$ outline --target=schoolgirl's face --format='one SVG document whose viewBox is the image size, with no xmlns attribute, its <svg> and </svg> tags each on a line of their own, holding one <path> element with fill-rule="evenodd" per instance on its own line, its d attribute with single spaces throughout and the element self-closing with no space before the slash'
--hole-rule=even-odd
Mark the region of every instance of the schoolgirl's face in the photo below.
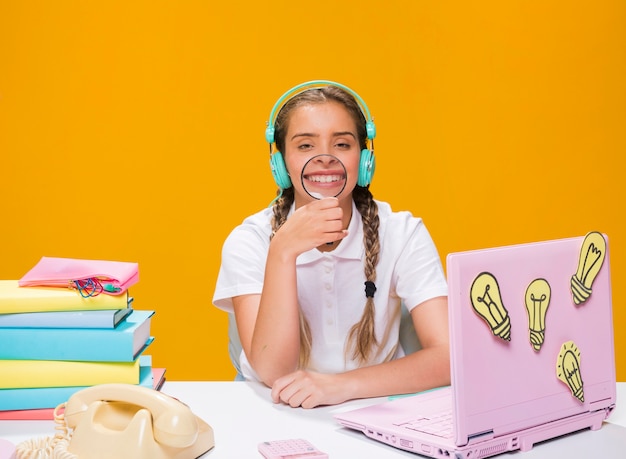
<svg viewBox="0 0 626 459">
<path fill-rule="evenodd" d="M 296 208 L 314 199 L 310 194 L 325 196 L 336 196 L 342 201 L 351 200 L 352 191 L 356 185 L 361 151 L 355 123 L 350 114 L 340 103 L 333 101 L 300 106 L 291 113 L 285 138 L 284 156 L 287 169 L 294 187 Z"/>
</svg>

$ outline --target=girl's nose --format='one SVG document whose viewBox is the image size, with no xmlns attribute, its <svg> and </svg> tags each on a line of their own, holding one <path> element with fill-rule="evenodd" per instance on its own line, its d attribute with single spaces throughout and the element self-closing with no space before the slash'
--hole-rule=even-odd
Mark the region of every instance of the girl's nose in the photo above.
<svg viewBox="0 0 626 459">
<path fill-rule="evenodd" d="M 329 154 L 321 154 L 316 157 L 315 160 L 317 162 L 324 165 L 332 165 L 336 164 L 339 160 L 335 157 Z"/>
</svg>

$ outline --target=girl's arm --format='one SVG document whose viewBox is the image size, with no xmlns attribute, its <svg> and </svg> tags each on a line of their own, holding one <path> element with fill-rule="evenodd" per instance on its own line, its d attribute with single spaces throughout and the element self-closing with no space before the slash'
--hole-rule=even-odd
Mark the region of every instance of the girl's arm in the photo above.
<svg viewBox="0 0 626 459">
<path fill-rule="evenodd" d="M 293 371 L 297 368 L 299 353 L 299 317 L 295 273 L 295 258 L 291 258 L 272 241 L 267 260 L 262 295 L 247 295 L 233 298 L 236 321 L 243 349 L 250 363 L 261 380 L 268 385 L 272 384 L 276 378 Z"/>
<path fill-rule="evenodd" d="M 270 387 L 277 378 L 294 371 L 298 365 L 300 350 L 300 341 L 299 308 L 297 296 L 296 261 L 298 255 L 320 245 L 343 238 L 347 234 L 343 231 L 342 217 L 343 213 L 336 198 L 327 198 L 299 208 L 276 233 L 270 244 L 266 263 L 263 289 L 261 295 L 246 295 L 233 298 L 234 310 L 242 346 L 250 363 L 261 380 Z"/>
<path fill-rule="evenodd" d="M 416 307 L 410 312 L 422 346 L 421 350 L 409 355 L 389 362 L 353 370 L 335 375 L 314 373 L 303 371 L 294 372 L 277 380 L 272 388 L 272 397 L 276 403 L 281 401 L 290 405 L 310 408 L 320 405 L 328 405 L 340 403 L 352 399 L 384 396 L 417 392 L 450 384 L 449 336 L 446 297 L 439 297 L 427 301 Z"/>
</svg>

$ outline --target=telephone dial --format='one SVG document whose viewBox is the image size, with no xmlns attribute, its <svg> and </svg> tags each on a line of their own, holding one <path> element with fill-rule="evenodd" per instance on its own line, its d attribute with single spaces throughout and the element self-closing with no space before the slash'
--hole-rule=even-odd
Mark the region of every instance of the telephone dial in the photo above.
<svg viewBox="0 0 626 459">
<path fill-rule="evenodd" d="M 25 441 L 16 447 L 17 459 L 43 458 L 62 459 L 195 459 L 214 447 L 213 429 L 205 422 L 193 414 L 188 406 L 177 400 L 156 390 L 129 384 L 113 383 L 93 386 L 77 392 L 55 410 L 55 419 L 59 432 L 44 445 Z M 56 413 L 64 407 L 62 415 Z"/>
</svg>

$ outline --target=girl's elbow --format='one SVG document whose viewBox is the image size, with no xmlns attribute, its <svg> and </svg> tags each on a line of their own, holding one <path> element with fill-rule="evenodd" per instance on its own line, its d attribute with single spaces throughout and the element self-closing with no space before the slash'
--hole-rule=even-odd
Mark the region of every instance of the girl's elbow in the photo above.
<svg viewBox="0 0 626 459">
<path fill-rule="evenodd" d="M 276 380 L 282 377 L 295 371 L 296 370 L 295 366 L 273 365 L 269 364 L 266 362 L 262 362 L 257 365 L 251 364 L 258 377 L 260 381 L 264 384 L 269 387 L 273 386 Z"/>
</svg>

